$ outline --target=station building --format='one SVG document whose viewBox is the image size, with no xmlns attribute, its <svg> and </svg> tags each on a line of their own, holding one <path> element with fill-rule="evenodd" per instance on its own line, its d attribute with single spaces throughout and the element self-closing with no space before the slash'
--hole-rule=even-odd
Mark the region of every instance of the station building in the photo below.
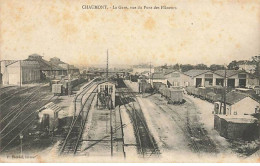
<svg viewBox="0 0 260 166">
<path fill-rule="evenodd" d="M 56 77 L 57 76 L 66 76 L 67 74 L 67 69 L 64 68 L 58 65 L 51 63 L 47 61 L 42 58 L 43 56 L 36 54 L 32 54 L 31 56 L 30 54 L 26 60 L 29 61 L 37 61 L 39 65 L 41 74 L 41 79 L 43 80 L 47 78 L 51 78 L 52 79 Z"/>
<path fill-rule="evenodd" d="M 20 85 L 28 83 L 34 83 L 40 81 L 40 69 L 39 64 L 37 61 L 17 60 L 4 60 L 2 61 L 1 62 L 1 66 L 2 84 L 5 85 Z"/>
<path fill-rule="evenodd" d="M 57 65 L 65 69 L 67 69 L 68 74 L 72 75 L 77 74 L 79 74 L 79 69 L 74 66 L 75 65 L 69 65 L 69 64 L 62 61 L 58 58 L 57 57 L 53 57 L 52 59 L 51 57 L 49 62 L 54 65 Z"/>
</svg>

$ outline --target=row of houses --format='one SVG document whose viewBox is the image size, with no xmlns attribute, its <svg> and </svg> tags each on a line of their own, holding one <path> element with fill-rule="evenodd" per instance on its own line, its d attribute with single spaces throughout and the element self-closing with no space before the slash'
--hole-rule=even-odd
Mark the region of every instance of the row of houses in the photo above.
<svg viewBox="0 0 260 166">
<path fill-rule="evenodd" d="M 71 76 L 79 74 L 79 69 L 73 66 L 61 61 L 59 58 L 52 58 L 48 61 L 43 59 L 43 56 L 36 54 L 31 54 L 33 55 L 29 55 L 27 59 L 23 60 L 4 60 L 0 61 L 0 74 L 0 84 L 7 85 L 20 85 L 28 83 L 33 83 L 42 81 L 49 78 L 49 79 L 53 79 L 57 77 L 66 76 Z"/>
<path fill-rule="evenodd" d="M 226 84 L 228 87 L 235 88 L 239 87 L 244 88 L 248 88 L 259 85 L 259 80 L 253 75 L 245 71 L 241 70 L 226 70 L 226 72 L 223 70 L 212 71 L 208 70 L 190 70 L 186 72 L 174 71 L 172 71 L 164 73 L 163 72 L 157 73 L 152 73 L 151 77 L 146 78 L 151 80 L 150 81 L 152 85 L 157 82 L 160 82 L 165 84 L 169 86 L 167 87 L 174 86 L 179 86 L 184 87 L 191 86 L 200 87 L 219 86 L 217 85 L 223 86 L 224 84 L 224 79 L 226 76 Z"/>
</svg>

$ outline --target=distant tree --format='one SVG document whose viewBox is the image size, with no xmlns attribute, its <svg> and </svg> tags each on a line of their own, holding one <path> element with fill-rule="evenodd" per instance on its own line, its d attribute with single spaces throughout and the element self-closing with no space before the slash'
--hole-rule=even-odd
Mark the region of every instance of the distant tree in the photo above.
<svg viewBox="0 0 260 166">
<path fill-rule="evenodd" d="M 238 70 L 239 68 L 238 64 L 236 60 L 235 60 L 231 62 L 230 62 L 228 66 L 227 66 L 229 70 Z"/>
<path fill-rule="evenodd" d="M 194 69 L 194 66 L 190 64 L 183 64 L 185 65 L 180 65 L 181 71 L 184 72 Z"/>
<path fill-rule="evenodd" d="M 174 65 L 173 64 L 172 69 L 177 70 L 181 69 L 180 68 L 180 65 L 178 63 Z"/>
<path fill-rule="evenodd" d="M 203 64 L 197 64 L 195 67 L 195 69 L 200 70 L 204 70 L 208 69 L 207 65 Z"/>
<path fill-rule="evenodd" d="M 211 65 L 210 65 L 209 69 L 213 71 L 220 70 L 224 70 L 224 65 L 213 64 Z"/>
<path fill-rule="evenodd" d="M 160 68 L 165 69 L 169 68 L 168 67 L 167 64 L 165 64 Z"/>
<path fill-rule="evenodd" d="M 252 61 L 256 64 L 256 68 L 254 73 L 258 78 L 260 82 L 260 55 L 258 56 L 254 56 L 252 57 Z"/>
</svg>

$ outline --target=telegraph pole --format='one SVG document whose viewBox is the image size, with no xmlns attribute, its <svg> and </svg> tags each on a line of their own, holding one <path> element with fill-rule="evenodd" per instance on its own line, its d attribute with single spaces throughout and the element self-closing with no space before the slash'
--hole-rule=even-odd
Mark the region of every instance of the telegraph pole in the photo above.
<svg viewBox="0 0 260 166">
<path fill-rule="evenodd" d="M 110 109 L 110 135 L 111 139 L 110 137 L 111 149 L 111 157 L 113 157 L 113 129 L 112 114 L 112 109 L 110 108 L 108 106 L 108 109 Z M 106 74 L 106 81 L 108 81 L 108 65 L 109 61 L 108 52 L 108 48 L 107 51 L 107 59 Z"/>
<path fill-rule="evenodd" d="M 109 61 L 108 56 L 108 48 L 107 51 L 107 60 L 106 73 L 106 81 L 108 81 L 108 61 L 109 63 L 108 59 Z"/>
<path fill-rule="evenodd" d="M 22 63 L 20 59 L 19 63 L 20 61 L 20 89 L 22 85 Z"/>
<path fill-rule="evenodd" d="M 151 75 L 151 60 L 150 62 L 150 69 L 149 73 L 150 77 L 150 83 L 152 86 Z"/>
<path fill-rule="evenodd" d="M 224 108 L 223 113 L 225 116 L 226 112 L 226 89 L 227 85 L 226 80 L 227 80 L 226 75 L 226 66 L 224 66 L 225 71 L 224 69 L 225 73 L 224 71 Z"/>
</svg>

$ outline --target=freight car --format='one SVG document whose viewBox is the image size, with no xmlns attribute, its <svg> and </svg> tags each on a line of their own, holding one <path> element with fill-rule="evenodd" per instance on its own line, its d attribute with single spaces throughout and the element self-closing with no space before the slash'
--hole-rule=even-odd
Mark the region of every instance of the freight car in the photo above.
<svg viewBox="0 0 260 166">
<path fill-rule="evenodd" d="M 198 90 L 198 97 L 204 100 L 207 100 L 207 94 L 210 92 L 214 92 L 214 89 L 212 88 L 206 87 L 208 88 L 204 87 L 199 87 Z"/>
<path fill-rule="evenodd" d="M 52 93 L 55 95 L 70 95 L 72 91 L 72 88 L 84 82 L 86 80 L 82 78 L 76 78 L 78 79 L 68 80 L 63 79 L 61 80 L 52 80 L 50 83 L 50 84 L 52 88 Z"/>
<path fill-rule="evenodd" d="M 166 85 L 160 82 L 154 82 L 153 85 L 154 90 L 157 92 L 159 92 L 159 89 L 162 87 L 168 87 Z"/>
<path fill-rule="evenodd" d="M 180 89 L 167 88 L 163 86 L 159 88 L 159 92 L 163 98 L 164 96 L 168 101 L 169 104 L 182 104 L 184 102 L 183 97 L 183 91 Z"/>
<path fill-rule="evenodd" d="M 206 100 L 210 102 L 212 102 L 216 101 L 223 96 L 224 90 L 224 88 L 220 86 L 215 86 L 211 87 L 198 87 L 200 88 L 192 87 L 187 87 L 185 88 L 187 92 L 188 95 L 193 95 L 195 97 L 202 98 L 200 99 Z M 232 88 L 226 88 L 226 93 L 227 93 L 233 90 Z"/>
<path fill-rule="evenodd" d="M 212 103 L 213 103 L 217 101 L 222 98 L 222 94 L 217 94 L 213 92 L 210 92 L 206 94 L 206 100 Z"/>
</svg>

